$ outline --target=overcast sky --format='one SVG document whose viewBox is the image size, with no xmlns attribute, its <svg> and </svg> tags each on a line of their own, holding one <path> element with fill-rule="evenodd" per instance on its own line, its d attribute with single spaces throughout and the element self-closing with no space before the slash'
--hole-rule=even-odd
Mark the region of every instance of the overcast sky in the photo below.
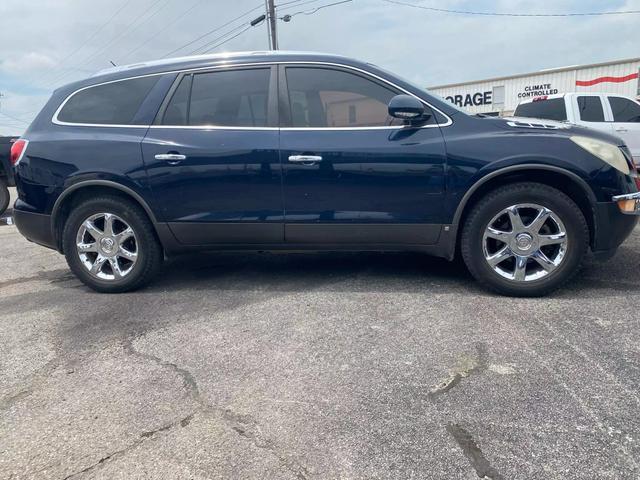
<svg viewBox="0 0 640 480">
<path fill-rule="evenodd" d="M 340 0 L 280 0 L 279 16 L 300 12 L 288 22 L 278 21 L 280 48 L 335 53 L 359 58 L 389 69 L 425 86 L 520 73 L 561 66 L 599 62 L 640 56 L 640 15 L 617 15 L 592 17 L 538 18 L 494 17 L 432 12 L 389 3 L 383 0 L 358 0 L 313 11 L 317 8 Z M 209 44 L 209 48 L 224 40 L 220 35 L 239 33 L 243 25 L 263 13 L 264 0 L 0 0 L 0 7 L 0 94 L 0 134 L 20 134 L 56 87 L 110 66 L 110 60 L 118 65 L 159 58 L 176 50 L 171 56 L 184 55 Z M 416 0 L 398 0 L 403 2 L 438 8 L 508 13 L 571 13 L 607 11 L 640 10 L 640 0 Z M 256 50 L 267 48 L 267 31 L 264 23 L 246 31 L 213 51 Z M 179 50 L 182 46 L 256 7 L 254 11 L 219 30 Z"/>
</svg>

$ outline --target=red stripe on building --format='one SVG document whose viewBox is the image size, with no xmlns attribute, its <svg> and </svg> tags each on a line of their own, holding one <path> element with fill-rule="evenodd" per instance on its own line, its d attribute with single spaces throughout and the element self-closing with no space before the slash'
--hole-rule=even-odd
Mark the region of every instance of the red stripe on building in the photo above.
<svg viewBox="0 0 640 480">
<path fill-rule="evenodd" d="M 595 79 L 586 81 L 576 80 L 576 86 L 581 86 L 586 87 L 595 85 L 601 83 L 609 82 L 616 83 L 621 83 L 629 81 L 638 78 L 639 74 L 638 73 L 635 73 L 620 77 L 616 77 L 610 76 L 599 77 Z"/>
</svg>

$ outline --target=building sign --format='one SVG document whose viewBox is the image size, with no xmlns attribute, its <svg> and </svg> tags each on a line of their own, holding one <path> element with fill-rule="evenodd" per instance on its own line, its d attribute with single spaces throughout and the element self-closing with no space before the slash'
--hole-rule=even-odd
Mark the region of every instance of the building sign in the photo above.
<svg viewBox="0 0 640 480">
<path fill-rule="evenodd" d="M 487 91 L 483 92 L 475 92 L 477 93 L 463 95 L 459 94 L 451 96 L 447 96 L 446 99 L 450 102 L 461 107 L 475 106 L 488 105 L 492 104 L 492 91 Z"/>
<path fill-rule="evenodd" d="M 558 93 L 558 88 L 552 88 L 552 83 L 547 83 L 545 84 L 539 84 L 529 85 L 525 86 L 523 91 L 517 93 L 517 97 L 521 99 L 543 96 L 553 95 Z"/>
</svg>

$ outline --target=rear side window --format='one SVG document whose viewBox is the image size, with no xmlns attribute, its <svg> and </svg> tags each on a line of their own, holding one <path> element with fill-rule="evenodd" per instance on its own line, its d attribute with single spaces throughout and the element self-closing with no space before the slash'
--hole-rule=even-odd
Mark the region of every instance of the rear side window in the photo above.
<svg viewBox="0 0 640 480">
<path fill-rule="evenodd" d="M 589 122 L 604 122 L 604 113 L 600 97 L 594 96 L 579 96 L 577 99 L 580 119 Z"/>
<path fill-rule="evenodd" d="M 289 67 L 286 72 L 292 123 L 292 127 L 360 127 L 402 125 L 402 120 L 388 116 L 388 104 L 392 97 L 399 93 L 360 76 L 342 71 L 323 68 Z"/>
<path fill-rule="evenodd" d="M 221 71 L 184 76 L 167 106 L 162 121 L 164 125 L 218 126 L 267 127 L 267 112 L 270 69 L 257 69 Z"/>
<path fill-rule="evenodd" d="M 620 97 L 608 97 L 612 110 L 614 122 L 629 122 L 636 123 L 640 122 L 640 105 L 626 98 Z"/>
<path fill-rule="evenodd" d="M 564 98 L 557 98 L 555 99 L 551 99 L 535 101 L 519 105 L 514 112 L 514 116 L 527 117 L 560 121 L 567 120 L 567 117 Z"/>
<path fill-rule="evenodd" d="M 68 123 L 129 125 L 136 124 L 134 120 L 135 116 L 146 97 L 161 76 L 151 76 L 114 82 L 90 87 L 80 91 L 71 96 L 64 105 L 58 115 L 57 120 Z"/>
</svg>

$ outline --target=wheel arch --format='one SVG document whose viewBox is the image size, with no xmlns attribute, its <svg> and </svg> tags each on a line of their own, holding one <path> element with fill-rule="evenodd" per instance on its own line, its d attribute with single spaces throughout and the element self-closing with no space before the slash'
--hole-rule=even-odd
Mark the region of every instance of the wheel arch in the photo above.
<svg viewBox="0 0 640 480">
<path fill-rule="evenodd" d="M 455 239 L 454 246 L 449 254 L 452 259 L 455 255 L 455 250 L 459 245 L 462 227 L 466 217 L 477 202 L 490 191 L 500 186 L 521 181 L 536 182 L 548 185 L 561 191 L 574 200 L 582 212 L 589 228 L 590 245 L 593 246 L 597 225 L 595 219 L 595 206 L 597 202 L 596 196 L 585 180 L 574 173 L 565 169 L 549 165 L 529 164 L 525 164 L 502 168 L 490 173 L 477 180 L 466 192 L 456 209 L 451 226 L 452 232 L 451 238 Z"/>
<path fill-rule="evenodd" d="M 64 227 L 64 223 L 75 204 L 83 198 L 94 197 L 98 194 L 108 194 L 117 196 L 132 202 L 143 209 L 154 227 L 156 236 L 160 237 L 157 226 L 157 220 L 155 215 L 143 197 L 132 189 L 126 186 L 116 182 L 108 180 L 89 180 L 79 182 L 70 186 L 61 193 L 55 202 L 52 211 L 51 222 L 52 234 L 58 251 L 63 253 L 62 242 L 62 231 Z"/>
</svg>

